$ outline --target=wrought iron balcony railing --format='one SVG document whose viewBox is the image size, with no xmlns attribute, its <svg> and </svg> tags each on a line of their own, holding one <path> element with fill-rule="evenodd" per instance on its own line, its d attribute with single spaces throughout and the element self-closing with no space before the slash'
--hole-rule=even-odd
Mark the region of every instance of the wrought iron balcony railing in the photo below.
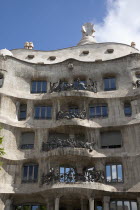
<svg viewBox="0 0 140 210">
<path fill-rule="evenodd" d="M 69 111 L 59 111 L 56 116 L 56 118 L 57 120 L 62 119 L 71 119 L 75 118 L 84 119 L 86 118 L 86 111 L 84 110 L 82 111 L 73 112 Z"/>
<path fill-rule="evenodd" d="M 91 152 L 94 148 L 95 142 L 92 142 L 92 143 L 80 140 L 77 140 L 72 138 L 64 139 L 60 139 L 60 138 L 56 136 L 57 137 L 53 137 L 55 138 L 50 140 L 52 141 L 45 143 L 43 141 L 42 146 L 42 150 L 44 151 L 48 151 L 58 148 L 64 148 L 68 147 L 75 148 L 83 148 L 87 149 Z"/>
<path fill-rule="evenodd" d="M 62 174 L 58 171 L 54 172 L 56 171 L 52 168 L 49 173 L 45 175 L 45 174 L 42 175 L 41 182 L 42 186 L 43 184 L 47 184 L 47 185 L 59 182 L 64 183 L 69 183 L 86 182 L 98 182 L 103 183 L 105 178 L 104 174 L 105 173 L 101 170 L 96 171 L 94 167 L 92 170 L 87 170 L 83 173 L 78 173 L 73 169 L 72 169 L 67 173 Z"/>
<path fill-rule="evenodd" d="M 92 80 L 93 79 L 89 79 L 90 84 L 86 84 L 86 82 L 84 81 L 80 81 L 82 80 L 78 79 L 73 83 L 62 82 L 60 79 L 58 82 L 54 83 L 52 83 L 50 89 L 50 93 L 55 92 L 67 91 L 76 90 L 81 90 L 90 91 L 96 93 L 97 93 L 97 82 Z"/>
</svg>

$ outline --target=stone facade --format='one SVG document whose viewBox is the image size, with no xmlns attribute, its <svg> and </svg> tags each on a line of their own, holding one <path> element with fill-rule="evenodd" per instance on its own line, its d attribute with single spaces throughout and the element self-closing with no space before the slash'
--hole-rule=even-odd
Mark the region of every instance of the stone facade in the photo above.
<svg viewBox="0 0 140 210">
<path fill-rule="evenodd" d="M 38 209 L 43 210 L 102 210 L 115 210 L 117 205 L 119 209 L 126 209 L 135 210 L 140 209 L 140 134 L 140 90 L 139 86 L 140 66 L 140 54 L 138 50 L 133 47 L 124 44 L 112 43 L 92 43 L 94 42 L 65 49 L 53 51 L 44 52 L 31 49 L 19 49 L 13 50 L 9 53 L 1 51 L 0 56 L 0 68 L 1 84 L 0 93 L 0 120 L 2 128 L 1 133 L 4 138 L 3 145 L 6 153 L 1 159 L 3 163 L 0 173 L 0 210 L 17 210 L 21 209 L 34 210 Z M 102 134 L 110 135 L 113 131 L 121 133 L 122 138 L 117 140 L 114 135 L 113 143 L 109 143 L 110 136 L 106 141 L 108 145 L 103 145 L 102 138 Z M 111 90 L 105 91 L 105 79 L 109 79 L 113 78 L 115 83 L 115 89 Z M 28 143 L 32 139 L 25 137 L 23 144 L 23 134 L 31 134 L 34 133 L 34 139 L 32 143 Z M 45 91 L 41 87 L 41 82 L 45 82 L 46 87 Z M 90 87 L 95 85 L 95 81 L 97 90 L 95 91 Z M 32 93 L 33 83 L 34 81 L 34 93 Z M 53 84 L 56 91 L 51 90 Z M 47 149 L 42 149 L 45 144 Z M 114 85 L 110 83 L 108 88 Z M 110 166 L 110 172 L 106 168 Z M 126 103 L 128 105 L 124 111 Z M 61 113 L 61 118 L 57 115 Z M 104 107 L 107 107 L 107 113 Z"/>
</svg>

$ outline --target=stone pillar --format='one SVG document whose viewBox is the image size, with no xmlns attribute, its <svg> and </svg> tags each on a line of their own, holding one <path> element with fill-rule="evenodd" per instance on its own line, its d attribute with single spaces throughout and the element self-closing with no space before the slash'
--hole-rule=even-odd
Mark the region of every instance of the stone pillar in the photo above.
<svg viewBox="0 0 140 210">
<path fill-rule="evenodd" d="M 3 203 L 1 196 L 0 199 L 0 210 L 4 210 L 5 206 L 4 201 Z"/>
<path fill-rule="evenodd" d="M 138 209 L 140 210 L 140 197 L 137 198 Z"/>
<path fill-rule="evenodd" d="M 104 196 L 103 201 L 103 209 L 105 210 L 109 210 L 110 197 L 108 196 Z"/>
<path fill-rule="evenodd" d="M 56 197 L 55 200 L 55 210 L 59 210 L 59 205 L 60 197 Z"/>
<path fill-rule="evenodd" d="M 89 198 L 89 210 L 94 210 L 94 198 L 90 197 L 92 198 Z"/>
<path fill-rule="evenodd" d="M 3 210 L 11 210 L 12 202 L 12 200 L 8 199 L 7 199 L 5 203 L 5 209 Z"/>
</svg>

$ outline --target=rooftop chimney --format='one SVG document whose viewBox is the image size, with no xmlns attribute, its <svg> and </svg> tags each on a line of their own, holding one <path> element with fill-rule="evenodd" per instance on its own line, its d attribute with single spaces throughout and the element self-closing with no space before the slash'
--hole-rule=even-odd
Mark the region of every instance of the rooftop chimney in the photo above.
<svg viewBox="0 0 140 210">
<path fill-rule="evenodd" d="M 33 49 L 34 47 L 34 46 L 33 42 L 25 42 L 24 47 L 26 49 Z"/>
<path fill-rule="evenodd" d="M 131 47 L 135 48 L 136 47 L 136 43 L 135 42 L 131 42 Z"/>
</svg>

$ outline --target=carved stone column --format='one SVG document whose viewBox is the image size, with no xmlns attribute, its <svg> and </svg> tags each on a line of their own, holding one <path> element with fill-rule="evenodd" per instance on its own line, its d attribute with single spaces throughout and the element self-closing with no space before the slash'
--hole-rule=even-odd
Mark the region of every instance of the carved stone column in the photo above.
<svg viewBox="0 0 140 210">
<path fill-rule="evenodd" d="M 109 210 L 110 197 L 108 196 L 104 196 L 103 201 L 103 206 L 104 204 L 103 209 L 105 210 Z"/>
<path fill-rule="evenodd" d="M 138 209 L 140 209 L 140 197 L 137 198 Z"/>
<path fill-rule="evenodd" d="M 90 197 L 92 198 L 89 198 L 89 210 L 94 210 L 94 198 Z"/>
<path fill-rule="evenodd" d="M 0 210 L 4 210 L 5 206 L 5 205 L 2 199 L 2 196 L 0 194 Z"/>
<path fill-rule="evenodd" d="M 56 197 L 55 200 L 55 210 L 59 210 L 59 205 L 60 197 Z"/>
</svg>

